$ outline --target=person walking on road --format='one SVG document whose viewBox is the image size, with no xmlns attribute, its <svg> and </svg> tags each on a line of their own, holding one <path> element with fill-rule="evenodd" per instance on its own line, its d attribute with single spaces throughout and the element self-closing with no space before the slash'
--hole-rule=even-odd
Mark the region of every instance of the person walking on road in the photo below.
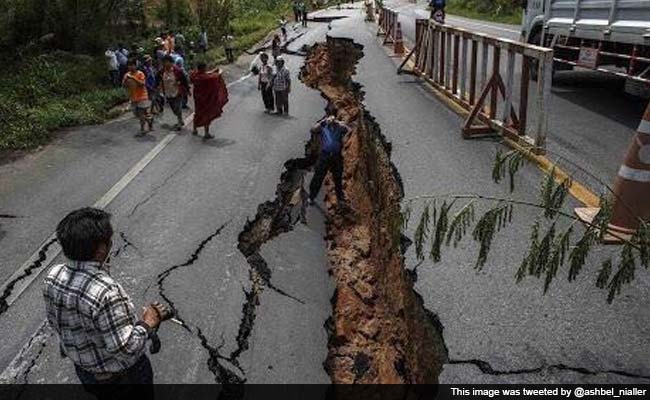
<svg viewBox="0 0 650 400">
<path fill-rule="evenodd" d="M 115 52 L 116 58 L 118 62 L 119 78 L 120 83 L 127 71 L 128 56 L 129 52 L 120 44 Z"/>
<path fill-rule="evenodd" d="M 120 81 L 119 80 L 119 65 L 115 49 L 109 48 L 105 53 L 106 60 L 107 64 L 109 80 L 113 86 L 119 86 Z"/>
<path fill-rule="evenodd" d="M 153 131 L 153 117 L 150 112 L 151 106 L 151 102 L 147 90 L 147 85 L 145 73 L 137 69 L 137 61 L 134 59 L 130 59 L 127 64 L 128 69 L 123 79 L 123 85 L 128 91 L 132 109 L 136 117 L 140 123 L 140 131 L 137 136 L 142 136 L 146 134 L 145 125 L 148 125 L 149 131 Z"/>
<path fill-rule="evenodd" d="M 301 3 L 297 0 L 294 0 L 292 5 L 292 9 L 294 14 L 294 21 L 297 23 L 301 21 L 301 14 L 299 4 Z"/>
<path fill-rule="evenodd" d="M 228 92 L 220 70 L 218 68 L 210 71 L 207 70 L 207 63 L 201 62 L 197 65 L 197 70 L 192 73 L 191 80 L 193 85 L 195 105 L 194 123 L 193 134 L 198 136 L 198 128 L 203 127 L 205 131 L 204 140 L 215 138 L 210 133 L 210 123 L 221 116 L 224 108 L 228 101 Z"/>
<path fill-rule="evenodd" d="M 164 105 L 164 101 L 161 101 L 158 90 L 157 73 L 156 69 L 153 64 L 152 56 L 146 55 L 143 58 L 143 63 L 140 69 L 144 74 L 145 76 L 146 87 L 149 98 L 152 104 L 151 108 L 151 112 L 153 115 L 162 113 Z"/>
<path fill-rule="evenodd" d="M 176 52 L 180 54 L 185 59 L 186 40 L 184 35 L 183 35 L 180 31 L 176 33 L 175 38 L 175 48 Z"/>
<path fill-rule="evenodd" d="M 265 53 L 260 53 L 261 66 L 259 71 L 258 88 L 261 92 L 262 97 L 265 107 L 265 112 L 269 114 L 274 111 L 274 99 L 273 82 L 274 76 L 272 67 L 269 63 L 269 56 Z"/>
<path fill-rule="evenodd" d="M 281 54 L 281 41 L 280 36 L 276 34 L 273 38 L 271 46 L 272 50 L 272 55 L 274 58 L 274 60 L 278 58 Z"/>
<path fill-rule="evenodd" d="M 273 90 L 274 90 L 277 115 L 289 115 L 289 95 L 291 91 L 291 78 L 290 71 L 286 68 L 284 59 L 279 55 L 275 60 L 276 64 L 276 72 L 273 81 Z"/>
<path fill-rule="evenodd" d="M 299 6 L 299 10 L 301 15 L 302 26 L 306 28 L 308 25 L 308 11 L 306 3 L 302 1 Z"/>
<path fill-rule="evenodd" d="M 48 322 L 58 337 L 61 353 L 73 362 L 77 376 L 86 390 L 101 399 L 125 398 L 132 386 L 112 386 L 108 391 L 95 384 L 154 384 L 152 367 L 146 352 L 146 343 L 165 316 L 170 314 L 169 310 L 159 303 L 153 303 L 144 308 L 141 317 L 137 319 L 132 302 L 122 287 L 111 275 L 110 266 L 107 261 L 111 252 L 113 231 L 109 214 L 100 209 L 85 208 L 70 213 L 57 225 L 56 236 L 68 261 L 51 267 L 45 276 L 43 294 Z M 140 386 L 137 398 L 153 399 L 153 386 Z"/>
<path fill-rule="evenodd" d="M 198 43 L 199 51 L 203 53 L 206 53 L 208 49 L 208 36 L 207 32 L 205 28 L 202 28 L 199 37 Z"/>
<path fill-rule="evenodd" d="M 286 16 L 282 16 L 279 21 L 279 25 L 283 40 L 286 42 L 288 37 L 287 26 L 287 21 L 285 17 Z"/>
<path fill-rule="evenodd" d="M 332 107 L 328 107 L 327 117 L 312 128 L 312 134 L 319 138 L 320 146 L 320 151 L 316 165 L 314 175 L 310 184 L 309 204 L 313 205 L 320 191 L 322 184 L 327 173 L 331 172 L 334 183 L 336 195 L 339 206 L 345 207 L 347 204 L 344 193 L 342 180 L 344 169 L 344 165 L 342 153 L 343 143 L 343 139 L 350 129 L 347 125 L 340 121 L 336 120 L 336 111 Z"/>
<path fill-rule="evenodd" d="M 189 82 L 186 75 L 179 67 L 174 64 L 174 58 L 170 55 L 166 55 L 163 60 L 163 67 L 158 74 L 157 82 L 159 82 L 160 88 L 164 96 L 172 111 L 177 118 L 177 123 L 174 127 L 174 130 L 181 131 L 184 124 L 182 112 L 183 98 L 185 94 L 189 94 Z"/>
<path fill-rule="evenodd" d="M 226 55 L 227 61 L 232 64 L 235 60 L 234 51 L 234 38 L 235 37 L 230 34 L 228 34 L 223 37 L 224 49 Z"/>
</svg>

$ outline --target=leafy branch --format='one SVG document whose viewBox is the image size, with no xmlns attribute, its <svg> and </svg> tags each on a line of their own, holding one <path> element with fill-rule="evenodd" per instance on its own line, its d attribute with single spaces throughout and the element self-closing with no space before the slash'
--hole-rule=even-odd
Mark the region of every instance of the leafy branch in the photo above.
<svg viewBox="0 0 650 400">
<path fill-rule="evenodd" d="M 591 222 L 582 221 L 564 209 L 572 182 L 570 178 L 558 183 L 555 168 L 541 180 L 539 202 L 474 194 L 446 194 L 417 196 L 408 201 L 408 215 L 410 219 L 413 203 L 426 202 L 415 230 L 415 250 L 417 259 L 421 261 L 425 259 L 424 249 L 430 241 L 429 259 L 436 264 L 441 261 L 443 247 L 457 246 L 470 234 L 479 247 L 475 267 L 479 271 L 486 265 L 497 233 L 506 228 L 512 223 L 515 208 L 536 209 L 540 211 L 532 227 L 529 246 L 515 275 L 516 282 L 520 282 L 528 276 L 543 280 L 543 292 L 547 293 L 561 270 L 566 265 L 567 281 L 574 282 L 582 271 L 595 247 L 608 235 L 621 241 L 623 245 L 616 259 L 610 257 L 602 262 L 596 282 L 597 287 L 607 291 L 607 300 L 610 304 L 621 292 L 623 287 L 634 280 L 637 263 L 647 268 L 650 264 L 650 228 L 643 220 L 638 231 L 630 238 L 613 231 L 608 227 L 612 216 L 612 205 L 607 197 L 601 197 L 600 210 Z M 492 173 L 493 180 L 498 183 L 508 177 L 511 192 L 514 191 L 515 176 L 524 161 L 524 154 L 516 151 L 505 153 L 498 151 Z M 477 203 L 492 205 L 477 218 Z M 454 207 L 459 200 L 469 200 L 461 206 Z M 579 221 L 585 225 L 584 229 L 575 229 Z"/>
</svg>

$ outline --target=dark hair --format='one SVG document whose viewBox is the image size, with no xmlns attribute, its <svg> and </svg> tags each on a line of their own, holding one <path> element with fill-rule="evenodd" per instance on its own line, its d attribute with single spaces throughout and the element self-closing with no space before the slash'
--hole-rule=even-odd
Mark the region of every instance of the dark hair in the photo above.
<svg viewBox="0 0 650 400">
<path fill-rule="evenodd" d="M 329 102 L 325 109 L 327 117 L 328 116 L 332 116 L 336 117 L 338 113 L 336 106 L 335 106 L 330 102 Z"/>
<path fill-rule="evenodd" d="M 127 62 L 127 66 L 137 66 L 137 60 L 133 58 L 130 58 Z"/>
<path fill-rule="evenodd" d="M 197 63 L 197 69 L 200 71 L 205 71 L 207 68 L 207 63 L 205 61 L 201 61 Z"/>
<path fill-rule="evenodd" d="M 261 59 L 267 59 L 267 60 L 269 59 L 269 55 L 265 53 L 261 53 L 260 56 Z"/>
<path fill-rule="evenodd" d="M 174 58 L 170 55 L 168 54 L 164 56 L 162 60 L 164 61 L 162 62 L 166 62 L 168 61 L 172 63 L 174 63 Z"/>
<path fill-rule="evenodd" d="M 109 244 L 113 235 L 113 230 L 110 221 L 111 215 L 105 211 L 94 208 L 84 208 L 69 213 L 58 225 L 56 231 L 57 237 L 59 242 L 62 247 L 64 255 L 69 259 L 75 261 L 93 261 L 101 244 Z"/>
</svg>

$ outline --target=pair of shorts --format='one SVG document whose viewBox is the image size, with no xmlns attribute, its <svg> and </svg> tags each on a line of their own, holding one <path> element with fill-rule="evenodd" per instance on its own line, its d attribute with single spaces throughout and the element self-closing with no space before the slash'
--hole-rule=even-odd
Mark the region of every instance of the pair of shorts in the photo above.
<svg viewBox="0 0 650 400">
<path fill-rule="evenodd" d="M 151 101 L 149 100 L 142 100 L 144 101 L 132 102 L 131 104 L 132 110 L 136 117 L 140 117 L 146 115 L 151 107 Z"/>
</svg>

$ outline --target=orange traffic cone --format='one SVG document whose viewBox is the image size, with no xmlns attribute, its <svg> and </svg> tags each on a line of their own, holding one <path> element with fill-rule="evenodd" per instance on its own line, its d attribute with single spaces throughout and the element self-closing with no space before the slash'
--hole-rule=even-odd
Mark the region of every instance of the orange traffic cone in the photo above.
<svg viewBox="0 0 650 400">
<path fill-rule="evenodd" d="M 397 26 L 396 30 L 395 39 L 394 49 L 395 55 L 403 55 L 405 51 L 404 48 L 402 31 L 400 22 L 397 22 Z"/>
<path fill-rule="evenodd" d="M 605 236 L 605 243 L 620 243 L 624 239 L 632 238 L 639 226 L 640 221 L 650 221 L 650 103 L 646 110 L 633 142 L 630 146 L 624 163 L 621 167 L 615 182 L 612 216 L 609 226 L 609 231 Z M 574 210 L 580 219 L 587 222 L 592 222 L 599 209 L 597 208 L 578 208 Z"/>
</svg>

